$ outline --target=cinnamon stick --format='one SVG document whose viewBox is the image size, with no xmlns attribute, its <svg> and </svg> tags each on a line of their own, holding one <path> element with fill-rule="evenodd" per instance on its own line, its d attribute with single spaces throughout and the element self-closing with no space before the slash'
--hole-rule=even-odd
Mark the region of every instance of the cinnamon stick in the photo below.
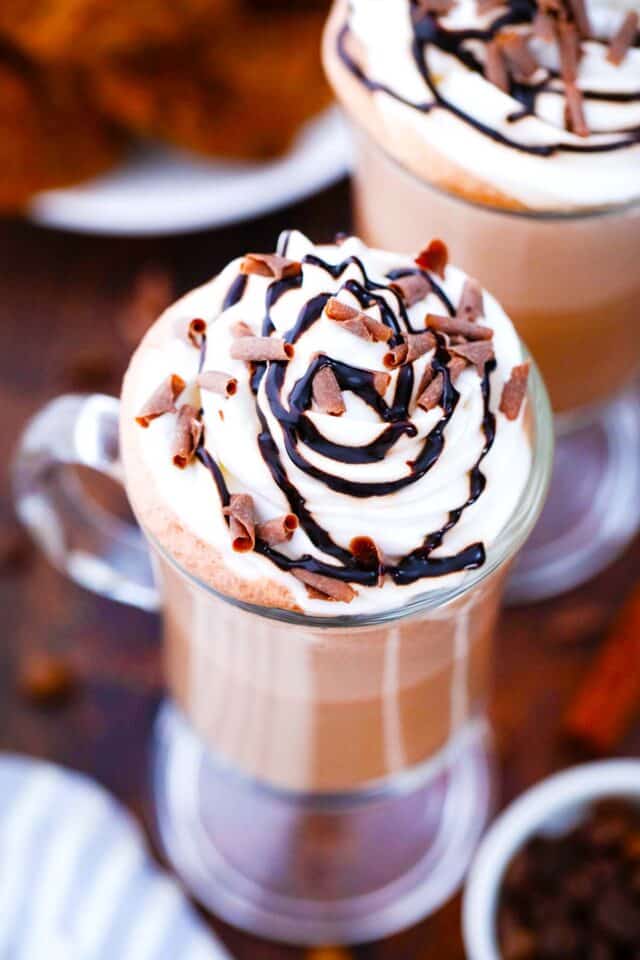
<svg viewBox="0 0 640 960">
<path fill-rule="evenodd" d="M 594 753 L 603 754 L 610 752 L 623 737 L 636 715 L 640 712 L 640 585 L 636 585 L 613 623 L 603 646 L 594 661 L 569 707 L 563 720 L 563 731 L 570 739 L 580 743 Z"/>
</svg>

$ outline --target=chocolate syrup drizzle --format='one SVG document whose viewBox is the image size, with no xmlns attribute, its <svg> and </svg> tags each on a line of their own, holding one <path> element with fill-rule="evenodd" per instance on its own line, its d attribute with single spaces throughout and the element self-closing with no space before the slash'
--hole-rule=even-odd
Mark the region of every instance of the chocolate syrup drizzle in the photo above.
<svg viewBox="0 0 640 960">
<path fill-rule="evenodd" d="M 373 372 L 319 355 L 283 398 L 286 364 L 282 362 L 255 363 L 250 374 L 250 387 L 256 396 L 264 382 L 264 396 L 272 414 L 282 429 L 286 454 L 300 470 L 336 492 L 358 498 L 382 497 L 415 483 L 431 469 L 440 456 L 445 444 L 445 431 L 460 398 L 447 369 L 450 356 L 443 337 L 436 334 L 437 344 L 432 361 L 433 372 L 443 376 L 442 416 L 425 440 L 407 475 L 387 482 L 355 482 L 312 465 L 300 451 L 302 445 L 340 464 L 381 462 L 402 436 L 416 437 L 417 431 L 408 411 L 414 383 L 412 364 L 400 369 L 391 405 L 375 390 Z M 380 568 L 372 569 L 335 541 L 314 517 L 296 486 L 290 480 L 264 412 L 255 400 L 261 430 L 257 438 L 260 452 L 273 478 L 312 544 L 334 562 L 326 562 L 309 554 L 292 559 L 258 538 L 254 549 L 284 571 L 300 569 L 365 586 L 377 586 L 381 574 L 389 575 L 398 585 L 480 567 L 486 558 L 483 544 L 476 541 L 454 555 L 433 557 L 432 552 L 442 544 L 447 533 L 457 524 L 465 510 L 481 496 L 486 482 L 480 467 L 495 439 L 495 418 L 490 410 L 492 361 L 487 362 L 482 380 L 484 447 L 469 475 L 469 494 L 466 502 L 450 512 L 444 526 L 428 534 L 420 545 L 396 564 L 386 563 Z M 312 405 L 312 384 L 315 374 L 326 365 L 332 369 L 342 390 L 351 391 L 379 415 L 382 429 L 376 440 L 358 447 L 340 445 L 324 438 L 307 414 Z M 400 341 L 403 332 L 411 330 L 406 308 L 393 287 L 370 280 L 361 261 L 353 255 L 336 265 L 329 264 L 316 255 L 308 254 L 302 264 L 322 269 L 336 281 L 352 264 L 358 268 L 362 280 L 348 279 L 342 286 L 354 295 L 363 308 L 378 305 L 381 319 L 394 331 L 390 343 Z M 294 345 L 320 318 L 331 293 L 322 293 L 305 302 L 292 328 L 284 334 L 285 341 Z M 269 283 L 265 298 L 265 313 L 262 325 L 263 336 L 275 330 L 270 311 L 283 296 L 302 285 L 302 274 Z M 230 495 L 221 469 L 207 449 L 204 435 L 196 454 L 200 462 L 211 472 L 223 508 L 229 504 Z M 241 301 L 248 279 L 242 275 L 234 280 L 224 301 L 225 307 Z M 425 274 L 447 313 L 455 314 L 453 305 L 433 278 Z M 420 271 L 416 268 L 389 272 L 388 281 Z M 398 307 L 397 314 L 382 294 L 382 290 L 395 294 Z"/>
<path fill-rule="evenodd" d="M 488 44 L 502 28 L 531 24 L 538 10 L 536 0 L 506 0 L 507 11 L 500 14 L 487 29 L 472 29 L 456 30 L 444 28 L 438 16 L 429 13 L 419 16 L 413 0 L 409 0 L 412 7 L 413 38 L 411 52 L 415 63 L 433 99 L 417 102 L 406 99 L 393 89 L 370 78 L 348 51 L 349 25 L 345 24 L 339 32 L 337 40 L 337 53 L 345 66 L 370 92 L 383 92 L 399 102 L 425 114 L 437 109 L 447 110 L 482 134 L 501 144 L 531 155 L 546 157 L 559 153 L 600 153 L 616 151 L 640 143 L 640 126 L 609 131 L 609 135 L 618 137 L 598 143 L 560 141 L 543 145 L 527 143 L 505 135 L 454 104 L 441 93 L 437 82 L 428 65 L 428 51 L 435 49 L 454 57 L 469 70 L 484 75 L 484 67 L 469 47 L 469 41 Z M 508 122 L 515 124 L 525 118 L 536 115 L 537 98 L 544 92 L 564 96 L 564 88 L 558 85 L 559 76 L 557 72 L 547 70 L 545 78 L 534 83 L 510 81 L 509 93 L 522 107 L 507 117 Z M 616 103 L 640 101 L 640 90 L 629 93 L 622 93 L 582 90 L 582 99 Z"/>
</svg>

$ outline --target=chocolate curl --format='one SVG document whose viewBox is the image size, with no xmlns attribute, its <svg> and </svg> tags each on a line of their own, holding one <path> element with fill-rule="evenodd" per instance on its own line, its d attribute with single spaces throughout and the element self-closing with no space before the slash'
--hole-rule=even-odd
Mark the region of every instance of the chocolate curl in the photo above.
<svg viewBox="0 0 640 960">
<path fill-rule="evenodd" d="M 629 50 L 635 42 L 639 24 L 639 17 L 637 12 L 633 11 L 629 11 L 626 15 L 620 27 L 611 40 L 607 55 L 607 60 L 614 65 L 620 65 L 624 60 Z"/>
<path fill-rule="evenodd" d="M 240 266 L 240 273 L 248 275 L 257 275 L 280 280 L 287 277 L 298 276 L 303 268 L 299 262 L 290 260 L 277 254 L 246 254 Z"/>
<path fill-rule="evenodd" d="M 425 373 L 428 376 L 423 377 L 417 402 L 417 406 L 428 412 L 436 407 L 440 404 L 444 387 L 444 379 L 442 373 L 435 374 L 429 367 Z"/>
<path fill-rule="evenodd" d="M 375 371 L 373 374 L 373 386 L 379 396 L 384 396 L 388 388 L 391 378 L 389 374 L 382 372 Z"/>
<path fill-rule="evenodd" d="M 401 298 L 406 307 L 410 307 L 427 297 L 432 288 L 429 281 L 422 272 L 417 272 L 393 280 L 390 284 L 390 288 L 396 292 Z"/>
<path fill-rule="evenodd" d="M 592 32 L 584 0 L 568 0 L 568 4 L 580 35 L 584 39 L 589 38 Z"/>
<path fill-rule="evenodd" d="M 509 78 L 505 60 L 501 47 L 498 41 L 495 39 L 486 45 L 486 55 L 485 72 L 487 80 L 505 93 L 509 91 Z"/>
<path fill-rule="evenodd" d="M 583 101 L 582 93 L 574 83 L 565 83 L 565 119 L 568 130 L 581 137 L 585 137 L 589 136 L 589 131 L 584 114 Z"/>
<path fill-rule="evenodd" d="M 178 411 L 173 448 L 173 464 L 182 470 L 191 462 L 202 437 L 203 427 L 202 423 L 198 418 L 198 411 L 191 404 L 183 404 Z"/>
<path fill-rule="evenodd" d="M 290 540 L 298 526 L 298 518 L 293 514 L 289 513 L 257 525 L 255 532 L 258 538 L 266 542 L 268 546 L 275 546 L 279 544 Z"/>
<path fill-rule="evenodd" d="M 524 34 L 511 30 L 502 32 L 496 39 L 504 58 L 509 72 L 517 82 L 523 82 L 529 79 L 539 66 L 528 45 L 528 39 Z"/>
<path fill-rule="evenodd" d="M 234 552 L 248 552 L 253 550 L 255 545 L 255 526 L 253 498 L 247 494 L 231 494 L 229 506 L 225 507 L 222 513 L 229 518 L 229 526 Z"/>
<path fill-rule="evenodd" d="M 246 337 L 250 337 L 254 336 L 253 330 L 246 322 L 239 320 L 234 323 L 231 328 L 231 333 L 234 338 Z"/>
<path fill-rule="evenodd" d="M 163 381 L 146 402 L 135 419 L 140 426 L 147 428 L 150 422 L 166 413 L 175 412 L 175 401 L 185 388 L 187 383 L 177 374 L 171 374 Z"/>
<path fill-rule="evenodd" d="M 406 334 L 403 342 L 392 348 L 385 356 L 383 361 L 385 365 L 390 368 L 394 368 L 403 364 L 413 362 L 417 359 L 436 347 L 436 340 L 433 334 L 427 330 L 418 334 Z"/>
<path fill-rule="evenodd" d="M 207 325 L 203 318 L 195 318 L 190 321 L 188 332 L 188 337 L 193 346 L 200 349 L 202 345 L 204 336 L 206 332 Z"/>
<path fill-rule="evenodd" d="M 382 586 L 384 579 L 384 572 L 383 567 L 384 559 L 381 551 L 373 539 L 367 536 L 359 536 L 352 539 L 350 545 L 351 552 L 354 556 L 361 567 L 367 570 L 374 570 L 378 572 L 378 586 Z"/>
<path fill-rule="evenodd" d="M 478 282 L 472 278 L 468 278 L 465 282 L 457 308 L 456 316 L 469 322 L 475 322 L 479 316 L 484 316 L 484 309 L 483 292 Z"/>
<path fill-rule="evenodd" d="M 356 595 L 356 591 L 347 583 L 333 578 L 311 572 L 298 568 L 291 571 L 294 576 L 305 584 L 309 596 L 316 599 L 321 599 L 326 601 L 350 603 Z"/>
<path fill-rule="evenodd" d="M 427 314 L 425 321 L 425 326 L 429 328 L 446 334 L 450 336 L 460 336 L 469 340 L 490 340 L 493 336 L 493 330 L 475 322 L 470 322 L 459 317 L 453 318 L 430 314 Z"/>
<path fill-rule="evenodd" d="M 528 362 L 513 367 L 509 380 L 505 382 L 501 397 L 499 409 L 509 420 L 516 420 L 519 415 L 522 404 L 526 395 L 530 368 L 530 363 Z"/>
<path fill-rule="evenodd" d="M 456 345 L 450 347 L 451 353 L 467 362 L 475 367 L 480 377 L 484 375 L 486 363 L 493 359 L 494 353 L 493 344 L 489 341 L 477 341 L 473 342 L 466 342 Z"/>
<path fill-rule="evenodd" d="M 443 278 L 448 261 L 449 254 L 447 246 L 442 240 L 435 238 L 430 242 L 428 246 L 421 251 L 415 259 L 416 264 L 423 269 L 436 274 Z"/>
<path fill-rule="evenodd" d="M 205 371 L 197 376 L 196 383 L 200 388 L 206 391 L 228 397 L 230 397 L 236 394 L 238 384 L 236 379 L 230 375 L 219 371 Z"/>
<path fill-rule="evenodd" d="M 326 316 L 353 334 L 370 342 L 386 342 L 392 337 L 392 330 L 385 324 L 370 317 L 366 314 L 341 302 L 335 298 L 329 298 L 325 310 Z"/>
<path fill-rule="evenodd" d="M 533 32 L 539 39 L 550 44 L 555 41 L 555 34 L 554 23 L 551 17 L 544 10 L 539 9 L 534 18 L 533 23 Z"/>
<path fill-rule="evenodd" d="M 330 366 L 322 366 L 313 378 L 312 389 L 313 398 L 321 412 L 333 416 L 340 416 L 344 413 L 346 408 L 340 387 L 333 371 Z"/>
<path fill-rule="evenodd" d="M 231 343 L 230 354 L 232 358 L 250 362 L 275 361 L 287 361 L 293 358 L 295 350 L 292 345 L 279 338 L 269 337 L 241 336 Z"/>
<path fill-rule="evenodd" d="M 557 39 L 562 78 L 567 83 L 575 82 L 577 75 L 577 71 L 581 53 L 580 42 L 577 30 L 574 24 L 564 21 L 557 22 Z"/>
<path fill-rule="evenodd" d="M 432 367 L 427 367 L 420 385 L 417 405 L 428 412 L 440 404 L 444 387 L 444 378 L 441 372 L 435 373 Z M 455 357 L 450 360 L 448 367 L 451 383 L 455 383 L 467 365 L 467 361 L 460 357 Z"/>
</svg>

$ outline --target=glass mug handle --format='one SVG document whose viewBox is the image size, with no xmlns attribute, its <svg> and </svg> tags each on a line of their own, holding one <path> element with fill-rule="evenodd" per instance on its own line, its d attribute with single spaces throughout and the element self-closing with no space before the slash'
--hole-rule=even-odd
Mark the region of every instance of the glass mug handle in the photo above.
<svg viewBox="0 0 640 960">
<path fill-rule="evenodd" d="M 149 556 L 142 533 L 138 527 L 117 517 L 89 498 L 72 467 L 77 466 L 89 467 L 123 485 L 118 430 L 119 401 L 113 397 L 97 394 L 88 396 L 68 395 L 57 398 L 42 409 L 28 424 L 21 438 L 13 466 L 13 489 L 17 514 L 54 566 L 84 587 L 104 596 L 148 611 L 157 610 L 159 603 Z"/>
</svg>

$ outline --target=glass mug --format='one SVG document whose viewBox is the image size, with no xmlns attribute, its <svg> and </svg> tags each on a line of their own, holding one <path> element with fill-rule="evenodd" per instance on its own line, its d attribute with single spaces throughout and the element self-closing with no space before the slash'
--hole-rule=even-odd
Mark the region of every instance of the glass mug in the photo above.
<svg viewBox="0 0 640 960">
<path fill-rule="evenodd" d="M 36 416 L 26 428 L 14 465 L 14 488 L 18 513 L 55 564 L 82 585 L 123 602 L 162 612 L 168 696 L 156 720 L 153 750 L 153 789 L 159 835 L 169 860 L 194 896 L 206 907 L 234 925 L 258 935 L 305 945 L 378 939 L 414 923 L 440 906 L 459 887 L 492 808 L 491 738 L 486 713 L 492 636 L 507 571 L 541 511 L 551 469 L 553 438 L 551 413 L 545 389 L 534 365 L 529 386 L 528 425 L 532 448 L 532 470 L 519 505 L 479 570 L 469 572 L 457 586 L 425 593 L 398 609 L 372 615 L 313 616 L 245 604 L 219 594 L 181 568 L 160 544 L 88 502 L 69 465 L 85 465 L 119 481 L 117 400 L 103 396 L 58 398 Z"/>
<path fill-rule="evenodd" d="M 633 382 L 640 369 L 640 202 L 582 213 L 544 213 L 496 208 L 458 196 L 418 177 L 390 154 L 351 118 L 355 151 L 353 200 L 356 231 L 370 245 L 411 253 L 421 248 L 427 235 L 446 237 L 452 260 L 494 292 L 539 363 L 556 415 L 557 448 L 555 469 L 549 498 L 538 527 L 520 558 L 510 582 L 509 596 L 516 600 L 538 599 L 568 590 L 610 565 L 640 527 L 640 396 Z"/>
</svg>

